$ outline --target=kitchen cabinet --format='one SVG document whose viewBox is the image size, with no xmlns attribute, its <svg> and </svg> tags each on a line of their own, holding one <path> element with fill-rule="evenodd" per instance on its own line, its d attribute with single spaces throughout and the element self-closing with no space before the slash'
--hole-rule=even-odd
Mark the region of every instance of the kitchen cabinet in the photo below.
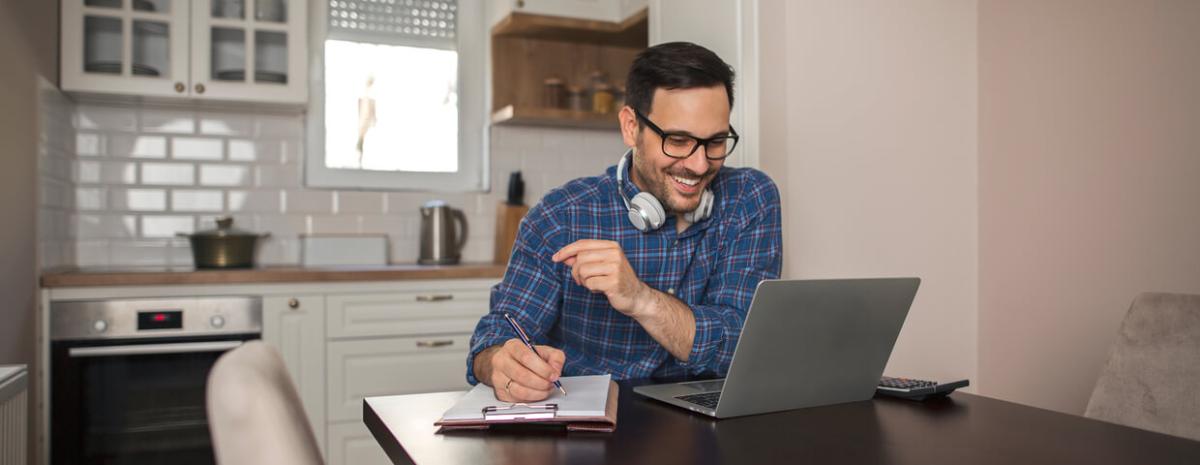
<svg viewBox="0 0 1200 465">
<path fill-rule="evenodd" d="M 329 441 L 328 464 L 365 465 L 391 465 L 392 463 L 363 422 L 346 422 L 331 425 L 329 429 Z"/>
<path fill-rule="evenodd" d="M 114 95 L 184 101 L 245 102 L 291 105 L 301 105 L 307 101 L 307 2 L 300 0 L 61 0 L 61 84 L 64 91 L 86 95 Z"/>
<path fill-rule="evenodd" d="M 263 325 L 262 340 L 278 350 L 297 389 L 320 448 L 325 450 L 325 355 L 324 296 L 319 294 L 268 296 L 263 299 Z"/>
<path fill-rule="evenodd" d="M 647 6 L 647 0 L 493 0 L 490 24 L 494 24 L 500 19 L 514 12 L 551 16 L 556 16 L 597 21 L 618 22 L 628 17 Z"/>
</svg>

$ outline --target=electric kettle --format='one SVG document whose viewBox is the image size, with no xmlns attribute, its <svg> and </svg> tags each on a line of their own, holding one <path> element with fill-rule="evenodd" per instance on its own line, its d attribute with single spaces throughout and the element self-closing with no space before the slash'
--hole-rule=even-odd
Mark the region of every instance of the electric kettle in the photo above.
<svg viewBox="0 0 1200 465">
<path fill-rule="evenodd" d="M 419 264 L 430 265 L 456 264 L 460 261 L 462 249 L 466 242 L 468 229 L 464 213 L 460 210 L 447 206 L 445 202 L 440 200 L 434 200 L 426 203 L 420 209 L 421 218 Z"/>
</svg>

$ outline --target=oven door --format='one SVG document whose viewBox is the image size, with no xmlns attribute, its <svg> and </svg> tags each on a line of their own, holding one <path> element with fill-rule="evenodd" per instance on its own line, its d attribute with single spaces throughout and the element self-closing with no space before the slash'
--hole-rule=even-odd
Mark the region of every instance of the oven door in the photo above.
<svg viewBox="0 0 1200 465">
<path fill-rule="evenodd" d="M 260 338 L 256 333 L 213 337 L 173 337 L 169 338 L 57 341 L 52 342 L 51 405 L 51 464 L 215 464 L 208 427 L 205 399 L 207 375 L 218 358 L 225 352 L 239 346 L 245 341 Z"/>
</svg>

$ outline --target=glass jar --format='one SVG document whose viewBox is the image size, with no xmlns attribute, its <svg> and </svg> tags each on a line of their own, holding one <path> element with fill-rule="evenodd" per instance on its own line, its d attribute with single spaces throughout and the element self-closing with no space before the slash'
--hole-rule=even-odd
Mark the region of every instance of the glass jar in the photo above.
<svg viewBox="0 0 1200 465">
<path fill-rule="evenodd" d="M 568 86 L 568 95 L 567 99 L 568 105 L 568 109 L 575 111 L 586 111 L 590 110 L 589 103 L 586 98 L 583 89 L 578 86 Z"/>
<path fill-rule="evenodd" d="M 543 94 L 543 103 L 545 107 L 559 109 L 567 107 L 567 92 L 565 84 L 562 78 L 552 76 L 544 79 Z"/>
<path fill-rule="evenodd" d="M 606 114 L 612 110 L 614 101 L 614 95 L 610 86 L 604 83 L 595 85 L 592 96 L 592 109 L 593 113 Z"/>
</svg>

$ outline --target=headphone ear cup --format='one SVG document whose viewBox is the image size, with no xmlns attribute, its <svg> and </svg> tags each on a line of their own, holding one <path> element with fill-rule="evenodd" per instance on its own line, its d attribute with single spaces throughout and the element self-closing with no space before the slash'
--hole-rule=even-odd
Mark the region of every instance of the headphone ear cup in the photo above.
<svg viewBox="0 0 1200 465">
<path fill-rule="evenodd" d="M 686 213 L 684 217 L 688 222 L 693 223 L 703 220 L 711 216 L 715 201 L 715 197 L 713 193 L 706 189 L 702 194 L 700 201 L 697 207 L 694 211 Z"/>
<path fill-rule="evenodd" d="M 656 230 L 664 224 L 666 216 L 662 206 L 651 194 L 643 192 L 636 195 L 630 202 L 630 210 L 629 214 L 630 220 L 639 231 L 646 232 Z"/>
</svg>

